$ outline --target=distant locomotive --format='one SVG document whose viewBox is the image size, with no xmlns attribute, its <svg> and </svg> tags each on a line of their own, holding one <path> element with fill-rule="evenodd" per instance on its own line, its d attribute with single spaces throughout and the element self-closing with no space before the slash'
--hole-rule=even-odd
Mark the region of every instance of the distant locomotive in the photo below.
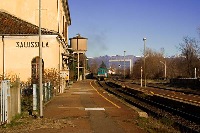
<svg viewBox="0 0 200 133">
<path fill-rule="evenodd" d="M 106 67 L 106 66 L 102 60 L 102 63 L 98 69 L 97 76 L 98 80 L 105 80 L 108 76 L 108 71 Z"/>
<path fill-rule="evenodd" d="M 97 74 L 98 80 L 106 80 L 104 79 L 108 77 L 107 70 L 106 68 L 98 68 L 98 73 Z"/>
</svg>

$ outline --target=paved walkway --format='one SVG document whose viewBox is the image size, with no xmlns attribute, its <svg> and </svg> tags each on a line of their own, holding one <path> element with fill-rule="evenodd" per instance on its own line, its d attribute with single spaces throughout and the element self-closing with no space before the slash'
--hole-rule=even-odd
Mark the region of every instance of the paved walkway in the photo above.
<svg viewBox="0 0 200 133">
<path fill-rule="evenodd" d="M 96 87 L 93 80 L 83 80 L 85 81 L 80 81 L 73 84 L 71 88 L 66 89 L 66 92 L 57 96 L 45 107 L 44 112 L 44 119 L 49 120 L 53 120 L 55 124 L 54 126 L 49 125 L 48 127 L 38 129 L 33 131 L 35 133 L 41 133 L 39 132 L 46 133 L 141 133 L 145 132 L 136 125 L 137 113 L 131 108 L 127 106 L 114 97 L 110 95 L 100 88 Z"/>
</svg>

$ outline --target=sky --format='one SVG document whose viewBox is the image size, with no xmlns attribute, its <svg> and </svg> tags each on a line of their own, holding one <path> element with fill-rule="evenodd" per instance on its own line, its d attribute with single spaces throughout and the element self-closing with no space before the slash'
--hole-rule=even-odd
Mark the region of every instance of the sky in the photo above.
<svg viewBox="0 0 200 133">
<path fill-rule="evenodd" d="M 200 26 L 200 0 L 68 0 L 70 12 L 72 23 L 69 29 L 69 38 L 75 37 L 78 33 L 82 36 L 88 38 L 88 49 L 86 53 L 87 57 L 95 57 L 107 55 L 124 55 L 124 50 L 126 55 L 143 56 L 144 43 L 143 38 L 146 38 L 146 47 L 159 52 L 162 49 L 164 49 L 165 56 L 171 56 L 179 54 L 181 52 L 178 48 L 180 43 L 183 43 L 183 37 L 187 37 L 186 36 L 200 40 L 200 35 L 198 29 Z"/>
</svg>

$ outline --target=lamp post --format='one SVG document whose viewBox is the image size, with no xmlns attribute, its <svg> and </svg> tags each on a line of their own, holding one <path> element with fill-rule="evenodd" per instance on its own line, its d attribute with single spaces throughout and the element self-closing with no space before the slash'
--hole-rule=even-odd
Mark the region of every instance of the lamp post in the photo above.
<svg viewBox="0 0 200 133">
<path fill-rule="evenodd" d="M 146 38 L 143 38 L 144 44 L 144 83 L 145 81 L 144 85 L 146 89 L 146 66 L 145 62 L 146 54 Z"/>
<path fill-rule="evenodd" d="M 164 62 L 160 61 L 160 63 L 162 63 L 164 65 L 165 69 L 165 80 L 166 78 L 166 71 L 167 73 L 166 66 L 166 61 Z"/>
<path fill-rule="evenodd" d="M 124 51 L 124 80 L 125 78 L 125 52 L 127 51 Z"/>
</svg>

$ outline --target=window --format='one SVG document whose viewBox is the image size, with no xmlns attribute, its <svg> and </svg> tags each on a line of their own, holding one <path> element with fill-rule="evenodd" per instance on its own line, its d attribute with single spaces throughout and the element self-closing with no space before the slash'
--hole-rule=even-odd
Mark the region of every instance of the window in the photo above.
<svg viewBox="0 0 200 133">
<path fill-rule="evenodd" d="M 39 57 L 36 57 L 32 59 L 31 64 L 31 71 L 32 69 L 31 74 L 31 80 L 32 84 L 38 84 L 39 82 Z M 42 75 L 44 75 L 44 63 L 42 59 Z"/>
</svg>

